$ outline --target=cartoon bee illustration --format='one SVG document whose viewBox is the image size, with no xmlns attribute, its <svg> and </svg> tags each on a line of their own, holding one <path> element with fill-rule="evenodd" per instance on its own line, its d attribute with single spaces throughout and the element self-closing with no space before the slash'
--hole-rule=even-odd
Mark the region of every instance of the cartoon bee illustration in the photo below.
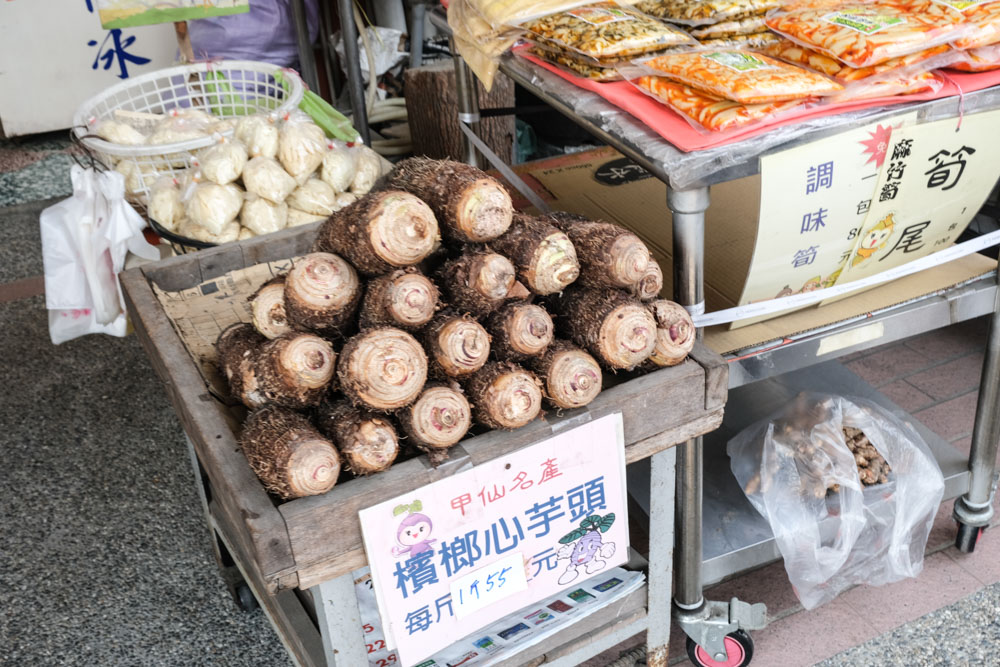
<svg viewBox="0 0 1000 667">
<path fill-rule="evenodd" d="M 851 261 L 851 266 L 855 267 L 867 261 L 879 250 L 883 249 L 887 244 L 894 230 L 895 225 L 894 214 L 890 213 L 864 234 L 855 255 Z"/>
</svg>

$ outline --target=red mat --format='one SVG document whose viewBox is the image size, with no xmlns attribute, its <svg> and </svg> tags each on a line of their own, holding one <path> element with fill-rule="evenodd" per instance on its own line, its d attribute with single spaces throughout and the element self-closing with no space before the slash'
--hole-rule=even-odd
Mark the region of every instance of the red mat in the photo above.
<svg viewBox="0 0 1000 667">
<path fill-rule="evenodd" d="M 761 122 L 747 127 L 707 134 L 694 129 L 685 119 L 625 81 L 601 83 L 575 76 L 543 61 L 527 52 L 527 45 L 513 50 L 516 54 L 542 67 L 579 87 L 597 94 L 614 105 L 630 113 L 680 150 L 687 152 L 733 143 L 769 131 L 774 128 L 810 119 L 863 109 L 950 97 L 990 87 L 1000 83 L 1000 70 L 981 73 L 965 73 L 947 72 L 945 84 L 939 91 L 869 100 L 815 106 L 782 114 L 779 120 Z"/>
</svg>

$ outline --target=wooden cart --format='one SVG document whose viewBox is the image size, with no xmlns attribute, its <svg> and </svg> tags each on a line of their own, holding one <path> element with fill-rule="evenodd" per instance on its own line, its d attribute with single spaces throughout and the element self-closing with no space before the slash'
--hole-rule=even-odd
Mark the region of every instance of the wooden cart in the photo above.
<svg viewBox="0 0 1000 667">
<path fill-rule="evenodd" d="M 292 658 L 299 664 L 359 667 L 368 663 L 351 572 L 367 564 L 357 512 L 366 507 L 541 441 L 558 430 L 618 411 L 623 414 L 626 462 L 652 457 L 651 493 L 657 529 L 650 539 L 647 567 L 647 584 L 603 613 L 586 617 L 549 640 L 522 651 L 503 664 L 575 664 L 645 629 L 650 665 L 666 665 L 669 632 L 673 541 L 674 445 L 715 429 L 721 423 L 728 385 L 728 370 L 722 358 L 699 344 L 685 363 L 637 377 L 625 376 L 584 409 L 552 413 L 515 432 L 490 432 L 466 439 L 451 450 L 451 459 L 435 469 L 422 457 L 399 463 L 384 473 L 339 484 L 327 494 L 279 504 L 265 491 L 238 447 L 235 432 L 239 426 L 230 409 L 212 394 L 153 288 L 178 292 L 253 265 L 307 253 L 315 234 L 315 224 L 175 258 L 123 272 L 121 279 L 132 323 L 185 429 L 218 564 L 234 596 L 244 581 L 269 618 Z"/>
</svg>

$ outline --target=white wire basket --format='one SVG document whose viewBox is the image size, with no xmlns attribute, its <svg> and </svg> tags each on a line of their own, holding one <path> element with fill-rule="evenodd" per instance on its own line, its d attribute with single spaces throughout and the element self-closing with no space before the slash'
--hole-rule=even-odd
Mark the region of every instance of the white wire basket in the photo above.
<svg viewBox="0 0 1000 667">
<path fill-rule="evenodd" d="M 171 143 L 132 145 L 111 143 L 91 134 L 99 122 L 113 118 L 116 110 L 151 113 L 165 115 L 176 109 L 200 109 L 222 120 L 263 112 L 280 115 L 297 107 L 304 96 L 304 84 L 297 74 L 289 70 L 281 70 L 281 84 L 273 76 L 280 68 L 265 62 L 225 60 L 172 67 L 129 79 L 107 89 L 82 103 L 74 115 L 74 133 L 82 145 L 109 169 L 116 169 L 125 175 L 127 194 L 132 201 L 145 204 L 151 186 L 160 175 L 176 175 L 191 166 L 197 152 L 215 143 L 218 137 L 208 136 Z M 232 128 L 224 128 L 217 133 L 227 136 L 232 135 Z"/>
</svg>

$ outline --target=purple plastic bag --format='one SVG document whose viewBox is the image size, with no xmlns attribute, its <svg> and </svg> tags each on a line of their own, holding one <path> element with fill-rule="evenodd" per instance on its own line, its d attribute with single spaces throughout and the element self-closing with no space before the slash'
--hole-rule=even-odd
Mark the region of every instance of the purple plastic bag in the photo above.
<svg viewBox="0 0 1000 667">
<path fill-rule="evenodd" d="M 250 0 L 250 12 L 246 13 L 188 21 L 189 34 L 196 60 L 227 59 L 262 61 L 289 68 L 297 63 L 299 57 L 293 9 L 290 0 Z M 315 42 L 319 27 L 318 6 L 316 0 L 304 0 L 309 33 L 311 42 Z"/>
</svg>

